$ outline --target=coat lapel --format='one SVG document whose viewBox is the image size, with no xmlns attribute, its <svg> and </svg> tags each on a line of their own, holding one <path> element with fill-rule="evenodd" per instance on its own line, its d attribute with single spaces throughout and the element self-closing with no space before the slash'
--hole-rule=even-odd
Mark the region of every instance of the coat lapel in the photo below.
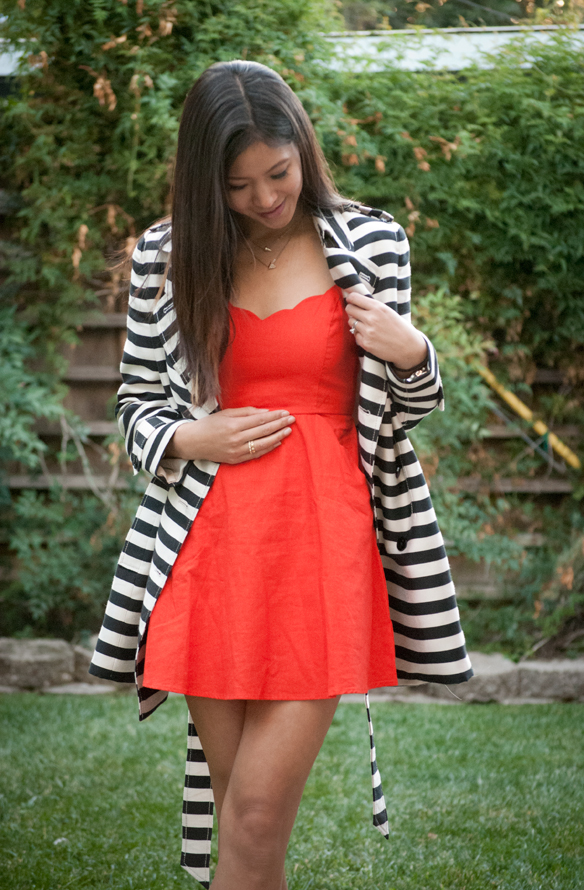
<svg viewBox="0 0 584 890">
<path fill-rule="evenodd" d="M 376 276 L 356 253 L 350 237 L 350 232 L 340 212 L 324 211 L 313 218 L 332 277 L 344 293 L 355 292 L 374 298 L 374 291 Z M 366 353 L 360 357 L 361 371 L 358 414 L 360 435 L 360 441 L 364 435 L 368 443 L 376 443 L 387 402 L 387 376 L 385 363 Z M 362 458 L 367 464 L 367 457 L 371 450 L 370 446 L 364 449 L 365 442 L 363 439 L 360 450 Z M 363 467 L 371 481 L 372 466 Z"/>
</svg>

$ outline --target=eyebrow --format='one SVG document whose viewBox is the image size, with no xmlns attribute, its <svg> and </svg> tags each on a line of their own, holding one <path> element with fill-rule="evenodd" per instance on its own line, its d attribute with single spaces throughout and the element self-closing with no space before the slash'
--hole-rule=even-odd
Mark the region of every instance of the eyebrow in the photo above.
<svg viewBox="0 0 584 890">
<path fill-rule="evenodd" d="M 278 167 L 285 163 L 287 163 L 292 159 L 289 157 L 282 159 L 271 167 L 265 174 L 269 174 Z M 245 179 L 249 177 L 231 175 L 227 177 L 229 180 L 234 179 Z"/>
</svg>

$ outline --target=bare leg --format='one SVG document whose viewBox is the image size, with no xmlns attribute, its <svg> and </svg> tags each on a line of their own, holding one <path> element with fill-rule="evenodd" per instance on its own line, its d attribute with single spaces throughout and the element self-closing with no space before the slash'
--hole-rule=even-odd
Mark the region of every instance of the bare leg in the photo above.
<svg viewBox="0 0 584 890">
<path fill-rule="evenodd" d="M 286 849 L 306 780 L 333 718 L 339 699 L 290 702 L 258 701 L 237 701 L 223 702 L 188 696 L 187 701 L 209 765 L 214 793 L 217 798 L 219 826 L 219 860 L 212 885 L 213 890 L 286 890 L 284 867 Z"/>
<path fill-rule="evenodd" d="M 217 819 L 219 823 L 224 798 L 242 733 L 246 707 L 246 700 L 220 700 L 185 696 L 192 717 L 198 732 L 204 749 L 211 776 Z M 286 878 L 283 871 L 280 890 L 288 890 Z"/>
<path fill-rule="evenodd" d="M 246 708 L 246 700 L 221 700 L 189 696 L 185 696 L 189 709 L 203 748 L 210 772 L 217 819 L 220 820 L 223 802 L 243 730 Z"/>
</svg>

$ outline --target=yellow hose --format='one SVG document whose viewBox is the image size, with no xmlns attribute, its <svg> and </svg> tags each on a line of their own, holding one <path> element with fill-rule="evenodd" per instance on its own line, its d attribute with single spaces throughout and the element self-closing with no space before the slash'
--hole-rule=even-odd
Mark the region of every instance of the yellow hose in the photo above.
<svg viewBox="0 0 584 890">
<path fill-rule="evenodd" d="M 581 463 L 576 454 L 566 445 L 540 420 L 534 420 L 533 412 L 514 394 L 505 388 L 496 378 L 491 371 L 479 364 L 473 365 L 478 372 L 485 380 L 518 415 L 530 423 L 535 431 L 541 436 L 547 435 L 547 439 L 552 448 L 571 466 L 576 469 L 581 469 Z"/>
</svg>

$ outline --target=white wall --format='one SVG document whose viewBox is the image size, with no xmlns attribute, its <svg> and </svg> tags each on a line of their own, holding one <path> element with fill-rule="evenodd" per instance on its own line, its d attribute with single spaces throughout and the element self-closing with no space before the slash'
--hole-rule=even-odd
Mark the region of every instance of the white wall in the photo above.
<svg viewBox="0 0 584 890">
<path fill-rule="evenodd" d="M 327 35 L 327 40 L 334 44 L 333 69 L 360 72 L 368 70 L 374 72 L 394 67 L 409 71 L 438 70 L 457 71 L 473 65 L 483 68 L 493 67 L 493 63 L 485 54 L 497 52 L 514 42 L 524 40 L 531 44 L 548 44 L 558 37 L 558 31 L 584 50 L 584 26 L 576 29 L 554 26 L 536 26 L 530 27 L 506 26 L 490 28 L 450 28 L 429 30 L 414 28 L 406 30 L 363 32 L 343 32 Z"/>
</svg>

